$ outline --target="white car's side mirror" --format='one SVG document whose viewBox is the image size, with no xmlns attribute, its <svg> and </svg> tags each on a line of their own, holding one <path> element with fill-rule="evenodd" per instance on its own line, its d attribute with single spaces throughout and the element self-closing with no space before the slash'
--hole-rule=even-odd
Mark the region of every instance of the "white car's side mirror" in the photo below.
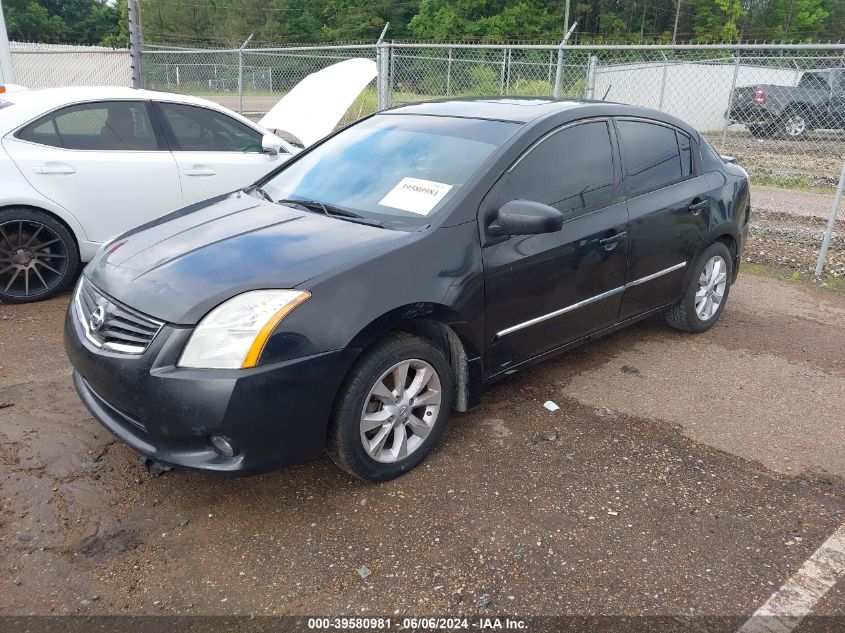
<svg viewBox="0 0 845 633">
<path fill-rule="evenodd" d="M 262 149 L 263 153 L 273 156 L 278 155 L 282 149 L 283 145 L 283 141 L 277 136 L 273 134 L 265 134 L 262 138 Z"/>
</svg>

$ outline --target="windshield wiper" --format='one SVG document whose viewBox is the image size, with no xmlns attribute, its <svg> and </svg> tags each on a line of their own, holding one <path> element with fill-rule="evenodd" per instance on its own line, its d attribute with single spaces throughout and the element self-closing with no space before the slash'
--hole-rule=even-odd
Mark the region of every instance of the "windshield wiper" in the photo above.
<svg viewBox="0 0 845 633">
<path fill-rule="evenodd" d="M 301 199 L 282 199 L 275 202 L 280 204 L 293 205 L 297 205 L 305 208 L 313 212 L 321 213 L 327 216 L 373 226 L 382 227 L 383 221 L 370 219 L 351 211 L 342 208 L 335 205 L 328 204 L 317 200 Z"/>
</svg>

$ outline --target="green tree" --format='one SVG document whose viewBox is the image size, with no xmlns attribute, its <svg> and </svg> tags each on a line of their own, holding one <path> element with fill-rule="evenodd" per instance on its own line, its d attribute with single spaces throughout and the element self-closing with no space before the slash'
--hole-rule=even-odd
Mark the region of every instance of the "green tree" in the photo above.
<svg viewBox="0 0 845 633">
<path fill-rule="evenodd" d="M 51 15 L 46 7 L 34 0 L 7 0 L 4 4 L 4 12 L 7 24 L 6 24 L 9 37 L 14 40 L 33 41 L 55 43 L 65 41 L 67 27 L 60 16 Z"/>
</svg>

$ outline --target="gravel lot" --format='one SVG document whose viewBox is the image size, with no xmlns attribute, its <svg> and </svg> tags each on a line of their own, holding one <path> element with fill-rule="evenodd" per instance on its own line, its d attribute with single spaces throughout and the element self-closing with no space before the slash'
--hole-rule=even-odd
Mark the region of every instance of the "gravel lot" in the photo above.
<svg viewBox="0 0 845 633">
<path fill-rule="evenodd" d="M 61 324 L 68 297 L 26 306 L 0 307 L 0 614 L 329 614 L 334 615 L 621 614 L 746 616 L 755 611 L 845 520 L 845 295 L 790 282 L 742 274 L 720 323 L 702 336 L 681 334 L 654 320 L 635 326 L 517 375 L 489 390 L 479 408 L 452 418 L 436 451 L 419 469 L 395 481 L 376 485 L 351 480 L 325 459 L 298 468 L 247 479 L 223 479 L 179 470 L 152 478 L 131 450 L 111 438 L 88 414 L 75 395 L 60 344 Z M 845 615 L 845 595 L 841 579 L 819 605 L 817 613 Z M 550 398 L 562 407 L 552 414 L 541 406 Z"/>
</svg>

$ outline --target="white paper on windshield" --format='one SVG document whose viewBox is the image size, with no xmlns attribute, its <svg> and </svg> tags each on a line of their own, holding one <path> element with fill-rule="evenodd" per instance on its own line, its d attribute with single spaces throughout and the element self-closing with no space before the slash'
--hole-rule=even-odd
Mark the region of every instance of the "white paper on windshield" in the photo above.
<svg viewBox="0 0 845 633">
<path fill-rule="evenodd" d="M 422 215 L 428 215 L 437 204 L 451 189 L 452 185 L 416 178 L 404 177 L 378 204 Z"/>
</svg>

